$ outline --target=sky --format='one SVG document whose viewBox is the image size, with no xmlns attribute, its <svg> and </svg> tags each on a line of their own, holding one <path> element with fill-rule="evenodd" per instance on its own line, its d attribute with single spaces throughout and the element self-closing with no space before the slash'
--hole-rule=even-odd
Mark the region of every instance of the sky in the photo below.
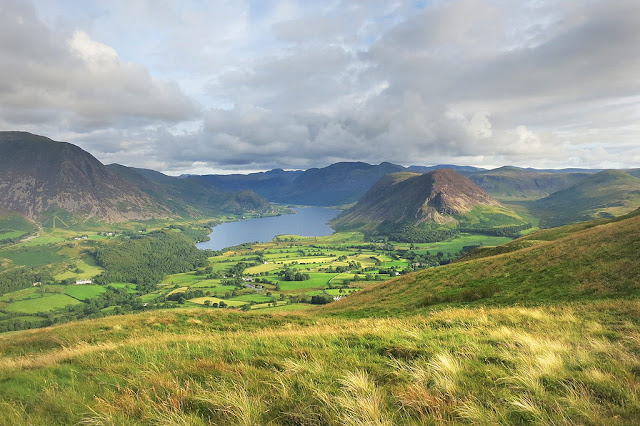
<svg viewBox="0 0 640 426">
<path fill-rule="evenodd" d="M 0 130 L 23 130 L 79 145 L 103 162 L 155 169 L 169 174 L 242 173 L 278 168 L 295 169 L 322 167 L 338 161 L 392 162 L 403 165 L 459 164 L 493 168 L 504 165 L 544 168 L 640 168 L 640 0 L 526 0 L 391 1 L 237 0 L 0 0 Z"/>
</svg>

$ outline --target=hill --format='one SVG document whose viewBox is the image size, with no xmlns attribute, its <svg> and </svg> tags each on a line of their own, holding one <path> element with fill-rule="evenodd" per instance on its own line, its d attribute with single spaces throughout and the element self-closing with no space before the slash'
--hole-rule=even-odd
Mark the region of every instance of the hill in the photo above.
<svg viewBox="0 0 640 426">
<path fill-rule="evenodd" d="M 153 170 L 128 167 L 116 164 L 106 166 L 109 170 L 125 179 L 148 195 L 158 203 L 164 205 L 173 212 L 185 217 L 193 217 L 217 215 L 223 213 L 241 214 L 247 212 L 267 213 L 273 210 L 272 205 L 267 201 L 252 191 L 224 192 L 216 188 L 196 177 L 179 178 L 168 176 Z"/>
<path fill-rule="evenodd" d="M 134 219 L 149 219 L 155 217 L 168 217 L 171 213 L 133 185 L 110 171 L 94 157 L 77 146 L 24 132 L 0 132 L 0 206 L 19 212 L 31 219 L 46 220 L 47 216 L 54 215 L 60 210 L 73 213 L 84 218 L 96 217 L 108 221 L 116 221 Z"/>
<path fill-rule="evenodd" d="M 535 215 L 541 218 L 541 226 L 551 227 L 574 222 L 603 218 L 619 216 L 634 210 L 640 206 L 640 179 L 620 170 L 607 170 L 589 176 L 573 186 L 550 195 L 531 204 L 530 211 Z"/>
<path fill-rule="evenodd" d="M 640 238 L 640 209 L 633 214 L 619 220 L 592 222 L 536 232 L 478 256 L 473 255 L 456 263 L 407 275 L 360 292 L 326 307 L 323 312 L 350 316 L 359 315 L 409 313 L 418 309 L 443 304 L 464 305 L 531 305 L 594 300 L 598 299 L 640 297 Z"/>
<path fill-rule="evenodd" d="M 525 223 L 518 215 L 506 208 L 467 178 L 450 169 L 439 169 L 428 173 L 420 174 L 403 172 L 385 176 L 376 183 L 357 204 L 336 218 L 331 224 L 338 230 L 357 229 L 370 231 L 388 224 L 406 224 L 415 225 L 428 224 L 483 228 L 490 228 L 498 226 L 516 226 Z"/>
<path fill-rule="evenodd" d="M 515 202 L 542 198 L 558 191 L 574 185 L 590 175 L 590 173 L 579 172 L 566 173 L 542 171 L 507 166 L 496 169 L 469 174 L 468 176 L 471 180 L 498 200 Z"/>
</svg>

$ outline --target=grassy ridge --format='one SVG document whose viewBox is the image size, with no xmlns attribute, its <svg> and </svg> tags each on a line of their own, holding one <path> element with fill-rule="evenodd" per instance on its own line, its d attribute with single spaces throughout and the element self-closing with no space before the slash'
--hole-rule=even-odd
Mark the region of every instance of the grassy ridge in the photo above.
<svg viewBox="0 0 640 426">
<path fill-rule="evenodd" d="M 482 424 L 630 424 L 640 416 L 640 323 L 639 301 L 536 308 L 453 309 L 405 318 L 348 320 L 332 318 L 225 313 L 218 311 L 189 310 L 154 312 L 82 322 L 0 337 L 0 423 L 5 424 L 216 424 L 347 424 L 370 425 L 463 423 Z"/>
<path fill-rule="evenodd" d="M 607 170 L 587 177 L 577 184 L 569 188 L 556 192 L 545 198 L 536 201 L 530 204 L 530 209 L 533 214 L 541 218 L 541 224 L 548 228 L 574 222 L 619 216 L 635 210 L 640 204 L 640 179 L 622 171 L 616 170 Z"/>
<path fill-rule="evenodd" d="M 473 259 L 415 273 L 373 287 L 326 307 L 326 312 L 358 315 L 398 313 L 442 303 L 522 304 L 554 303 L 559 301 L 586 300 L 616 297 L 636 297 L 640 295 L 640 216 L 634 215 L 624 220 L 605 221 L 536 233 L 510 243 L 506 253 L 484 258 Z"/>
</svg>

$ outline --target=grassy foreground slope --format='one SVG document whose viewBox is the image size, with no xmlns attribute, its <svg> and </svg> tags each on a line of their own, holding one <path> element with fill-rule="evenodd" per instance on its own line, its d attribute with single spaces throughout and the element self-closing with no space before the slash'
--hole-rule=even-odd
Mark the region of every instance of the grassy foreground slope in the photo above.
<svg viewBox="0 0 640 426">
<path fill-rule="evenodd" d="M 461 423 L 478 424 L 630 424 L 640 416 L 640 303 L 636 301 L 611 301 L 559 307 L 524 308 L 452 309 L 404 318 L 346 320 L 341 318 L 276 316 L 197 310 L 159 311 L 95 320 L 0 336 L 0 424 L 93 424 L 98 425 L 131 424 L 203 425 L 210 424 L 340 424 L 369 425 Z"/>
<path fill-rule="evenodd" d="M 472 259 L 411 274 L 373 287 L 326 307 L 326 313 L 342 313 L 348 315 L 385 315 L 391 313 L 405 313 L 412 310 L 442 303 L 465 304 L 536 304 L 640 296 L 640 215 L 636 212 L 625 219 L 587 223 L 535 233 L 507 244 L 505 248 L 495 250 L 492 254 L 507 251 L 490 257 Z"/>
</svg>

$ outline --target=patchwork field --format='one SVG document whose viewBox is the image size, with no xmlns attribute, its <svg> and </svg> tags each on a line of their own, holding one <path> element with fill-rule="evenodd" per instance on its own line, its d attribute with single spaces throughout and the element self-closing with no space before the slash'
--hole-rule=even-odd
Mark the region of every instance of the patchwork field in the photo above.
<svg viewBox="0 0 640 426">
<path fill-rule="evenodd" d="M 379 282 L 416 270 L 427 268 L 451 261 L 472 246 L 500 244 L 511 239 L 476 235 L 462 234 L 451 240 L 430 244 L 365 243 L 362 233 L 349 232 L 323 237 L 280 236 L 272 242 L 237 248 L 209 257 L 209 265 L 200 270 L 169 275 L 153 290 L 141 293 L 134 283 L 111 283 L 115 290 L 126 288 L 126 293 L 138 297 L 147 309 L 189 306 L 198 306 L 204 308 L 224 306 L 231 308 L 284 310 L 307 309 L 309 303 L 327 303 L 340 296 L 345 297 Z M 54 281 L 26 291 L 24 298 L 20 292 L 12 293 L 11 303 L 0 295 L 0 313 L 25 316 L 51 313 L 54 317 L 68 306 L 75 305 L 91 300 L 102 306 L 107 287 L 92 285 L 74 285 L 76 280 L 94 278 L 105 271 L 94 259 L 95 244 L 108 244 L 126 239 L 125 231 L 82 232 L 77 230 L 57 228 L 45 232 L 37 238 L 0 251 L 0 259 L 5 258 L 0 267 L 46 267 Z M 100 307 L 98 312 L 111 314 L 121 312 L 113 306 Z M 16 321 L 15 327 L 29 327 L 31 322 Z M 92 307 L 89 315 L 99 315 Z M 176 232 L 182 232 L 177 226 L 170 229 Z"/>
</svg>

